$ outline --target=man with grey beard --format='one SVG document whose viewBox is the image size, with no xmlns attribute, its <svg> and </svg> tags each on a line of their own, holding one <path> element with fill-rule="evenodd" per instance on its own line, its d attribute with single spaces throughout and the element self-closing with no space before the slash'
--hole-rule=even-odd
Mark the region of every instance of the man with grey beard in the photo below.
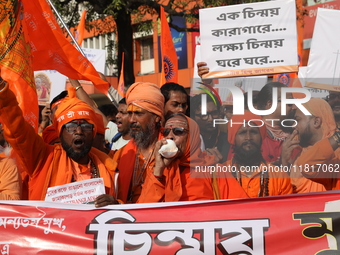
<svg viewBox="0 0 340 255">
<path fill-rule="evenodd" d="M 139 82 L 131 85 L 126 94 L 126 101 L 128 106 L 127 111 L 130 118 L 130 135 L 132 139 L 122 148 L 114 154 L 114 158 L 118 163 L 119 174 L 118 181 L 118 198 L 125 203 L 132 203 L 136 202 L 141 192 L 146 175 L 146 171 L 153 170 L 154 160 L 154 152 L 155 144 L 160 135 L 160 129 L 162 125 L 164 110 L 164 98 L 158 86 L 154 84 L 145 82 Z M 152 176 L 158 180 L 162 180 L 162 176 Z"/>
</svg>

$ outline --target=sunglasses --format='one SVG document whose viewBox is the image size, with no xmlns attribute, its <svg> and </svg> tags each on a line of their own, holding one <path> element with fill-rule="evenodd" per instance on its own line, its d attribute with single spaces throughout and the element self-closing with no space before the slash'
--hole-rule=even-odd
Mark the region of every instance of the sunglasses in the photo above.
<svg viewBox="0 0 340 255">
<path fill-rule="evenodd" d="M 93 130 L 94 126 L 95 125 L 85 122 L 82 123 L 78 122 L 69 122 L 64 125 L 65 128 L 68 133 L 73 133 L 77 130 L 78 126 L 80 126 L 82 131 L 84 132 L 88 132 Z"/>
<path fill-rule="evenodd" d="M 165 137 L 169 135 L 170 133 L 170 131 L 172 131 L 174 135 L 179 136 L 180 136 L 187 132 L 189 130 L 182 128 L 178 127 L 176 128 L 164 128 L 162 131 L 162 133 Z"/>
</svg>

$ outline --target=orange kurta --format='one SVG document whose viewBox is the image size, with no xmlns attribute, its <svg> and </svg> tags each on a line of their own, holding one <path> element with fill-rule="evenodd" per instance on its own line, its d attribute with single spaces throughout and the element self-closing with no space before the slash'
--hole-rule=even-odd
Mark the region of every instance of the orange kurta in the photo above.
<svg viewBox="0 0 340 255">
<path fill-rule="evenodd" d="M 224 199 L 229 199 L 248 198 L 247 194 L 243 191 L 235 179 L 231 175 L 227 178 L 219 176 L 215 176 L 216 184 L 214 184 L 214 176 L 209 173 L 202 173 L 190 172 L 190 170 L 195 171 L 194 168 L 186 167 L 181 173 L 179 168 L 176 169 L 172 168 L 167 168 L 164 173 L 166 183 L 159 182 L 153 174 L 153 170 L 148 172 L 146 180 L 143 186 L 142 194 L 139 198 L 138 203 L 155 202 L 164 202 L 187 201 L 205 200 Z M 172 173 L 177 170 L 179 177 L 175 177 Z"/>
<path fill-rule="evenodd" d="M 269 171 L 269 181 L 268 186 L 269 192 L 269 196 L 292 194 L 292 187 L 290 179 L 288 174 L 281 171 L 277 172 Z M 249 177 L 247 177 L 246 173 L 240 172 L 242 177 L 242 187 L 249 197 L 258 197 L 259 192 L 261 183 L 260 182 L 260 176 L 261 172 L 255 172 Z M 226 166 L 237 165 L 232 164 L 232 160 L 230 160 L 222 164 Z M 270 165 L 271 164 L 266 162 L 266 164 L 262 163 L 259 168 Z"/>
<path fill-rule="evenodd" d="M 47 189 L 49 187 L 66 184 L 71 182 L 73 171 L 71 167 L 71 160 L 66 154 L 61 145 L 47 145 L 43 140 L 24 119 L 13 92 L 6 86 L 0 93 L 0 116 L 4 125 L 4 131 L 6 139 L 11 145 L 20 161 L 25 168 L 24 170 L 30 175 L 29 200 L 44 200 Z M 92 148 L 89 154 L 90 157 L 99 171 L 100 175 L 104 180 L 107 194 L 114 194 L 114 189 L 113 178 L 116 168 L 116 163 L 105 154 L 94 148 Z"/>
<path fill-rule="evenodd" d="M 140 171 L 143 166 L 146 169 L 139 180 L 138 187 L 132 187 L 134 171 L 136 166 L 137 146 L 132 138 L 126 145 L 117 151 L 114 155 L 114 160 L 119 163 L 117 168 L 119 172 L 118 179 L 118 199 L 125 203 L 136 202 L 141 193 L 141 186 L 144 181 L 146 177 L 147 169 L 153 169 L 154 163 L 154 156 L 150 157 L 147 163 L 141 156 L 138 158 L 140 167 L 135 171 Z M 129 196 L 132 195 L 132 197 Z"/>
<path fill-rule="evenodd" d="M 291 174 L 292 182 L 294 189 L 294 193 L 316 192 L 330 190 L 339 189 L 338 185 L 338 181 L 340 169 L 340 159 L 336 157 L 333 149 L 330 144 L 328 138 L 325 138 L 320 141 L 316 143 L 312 146 L 304 150 L 304 151 L 298 158 L 291 169 Z"/>
<path fill-rule="evenodd" d="M 165 181 L 164 183 L 157 180 L 153 173 L 153 169 L 149 169 L 146 178 L 145 182 L 143 186 L 142 192 L 137 202 L 139 203 L 162 202 L 188 201 L 203 200 L 214 200 L 214 193 L 212 185 L 212 179 L 206 178 L 190 178 L 190 167 L 185 168 L 183 172 L 180 173 L 180 167 L 171 167 L 164 170 Z"/>
</svg>

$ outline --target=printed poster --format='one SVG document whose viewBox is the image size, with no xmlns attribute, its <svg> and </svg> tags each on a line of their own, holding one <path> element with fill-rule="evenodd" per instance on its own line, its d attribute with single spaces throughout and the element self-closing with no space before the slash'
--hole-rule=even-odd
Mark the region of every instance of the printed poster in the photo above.
<svg viewBox="0 0 340 255">
<path fill-rule="evenodd" d="M 211 72 L 203 78 L 212 78 L 242 76 L 248 76 L 294 72 L 298 71 L 296 16 L 296 12 L 295 1 L 291 0 L 277 1 L 270 1 L 247 4 L 242 4 L 203 9 L 200 10 L 200 20 L 201 52 L 202 60 L 208 64 Z"/>
<path fill-rule="evenodd" d="M 50 103 L 53 99 L 55 97 L 63 91 L 65 90 L 66 82 L 67 77 L 54 70 L 45 70 L 43 71 L 36 71 L 34 72 L 34 76 L 36 87 L 38 97 L 38 101 L 39 105 L 49 105 Z"/>
<path fill-rule="evenodd" d="M 68 184 L 51 187 L 48 188 L 45 198 L 45 201 L 50 202 L 70 203 L 77 204 L 83 204 L 94 203 L 95 199 L 99 196 L 105 193 L 105 188 L 103 178 L 93 178 L 91 179 L 74 182 Z"/>
</svg>

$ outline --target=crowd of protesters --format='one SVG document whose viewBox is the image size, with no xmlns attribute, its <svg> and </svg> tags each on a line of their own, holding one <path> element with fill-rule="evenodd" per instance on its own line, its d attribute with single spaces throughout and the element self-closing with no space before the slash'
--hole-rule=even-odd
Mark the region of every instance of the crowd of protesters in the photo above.
<svg viewBox="0 0 340 255">
<path fill-rule="evenodd" d="M 206 114 L 202 110 L 201 95 L 189 96 L 184 87 L 175 83 L 167 83 L 162 86 L 146 82 L 138 82 L 131 85 L 126 92 L 126 97 L 117 99 L 116 106 L 97 107 L 77 80 L 71 80 L 71 87 L 53 99 L 50 105 L 44 108 L 38 133 L 25 120 L 14 93 L 10 90 L 5 80 L 0 79 L 0 116 L 1 122 L 0 145 L 0 200 L 45 200 L 47 188 L 99 177 L 103 178 L 106 193 L 95 198 L 95 207 L 121 203 L 137 203 L 250 198 L 339 189 L 340 156 L 340 132 L 338 128 L 340 112 L 340 92 L 330 92 L 326 99 L 312 99 L 303 105 L 312 115 L 306 115 L 294 105 L 281 105 L 281 88 L 286 86 L 277 82 L 269 82 L 256 94 L 255 107 L 260 110 L 270 109 L 273 104 L 272 92 L 274 88 L 278 90 L 277 108 L 265 119 L 246 110 L 243 115 L 230 115 L 213 93 L 206 94 Z M 278 123 L 266 119 L 295 119 L 295 126 L 287 129 Z M 203 63 L 198 63 L 199 76 L 209 73 L 209 68 Z M 224 125 L 214 126 L 214 119 L 227 119 Z M 281 116 L 281 107 L 286 107 L 287 116 Z M 288 94 L 287 98 L 293 98 L 293 94 Z"/>
</svg>

